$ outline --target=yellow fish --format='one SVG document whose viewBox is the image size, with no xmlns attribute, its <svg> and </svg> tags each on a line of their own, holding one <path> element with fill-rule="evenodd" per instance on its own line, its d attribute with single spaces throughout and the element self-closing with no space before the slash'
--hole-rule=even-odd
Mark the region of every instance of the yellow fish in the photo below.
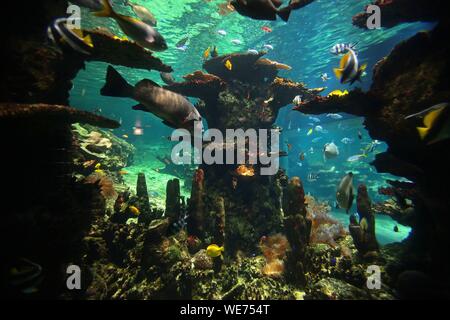
<svg viewBox="0 0 450 320">
<path fill-rule="evenodd" d="M 204 60 L 205 60 L 209 57 L 211 48 L 209 47 L 204 51 L 203 56 Z"/>
<path fill-rule="evenodd" d="M 121 175 L 125 175 L 129 173 L 125 170 L 121 170 L 117 172 Z"/>
<path fill-rule="evenodd" d="M 225 67 L 229 70 L 231 71 L 232 69 L 232 62 L 231 64 L 230 60 L 227 60 L 225 63 Z"/>
<path fill-rule="evenodd" d="M 448 103 L 442 103 L 431 108 L 429 112 L 424 116 L 423 121 L 424 127 L 417 127 L 417 130 L 421 139 L 429 144 L 435 143 L 450 138 L 450 123 Z"/>
<path fill-rule="evenodd" d="M 133 215 L 138 216 L 140 215 L 140 211 L 137 207 L 133 206 L 130 206 L 128 207 L 130 211 Z"/>
<path fill-rule="evenodd" d="M 222 254 L 224 250 L 224 246 L 219 247 L 219 246 L 215 244 L 212 244 L 208 246 L 206 250 L 207 255 L 213 258 L 218 257 Z"/>
<path fill-rule="evenodd" d="M 313 128 L 310 128 L 308 132 L 307 131 L 307 136 L 311 135 L 313 132 Z"/>
<path fill-rule="evenodd" d="M 97 163 L 95 166 L 95 169 L 100 169 L 101 165 L 101 163 Z"/>
<path fill-rule="evenodd" d="M 127 139 L 129 138 L 129 136 L 125 134 L 121 136 L 124 138 Z"/>
<path fill-rule="evenodd" d="M 100 169 L 97 169 L 93 172 L 100 174 L 104 174 L 105 173 L 104 170 Z"/>
<path fill-rule="evenodd" d="M 344 96 L 348 94 L 349 92 L 346 90 L 343 91 L 339 90 L 335 90 L 331 92 L 327 95 L 328 97 L 335 96 Z"/>
</svg>

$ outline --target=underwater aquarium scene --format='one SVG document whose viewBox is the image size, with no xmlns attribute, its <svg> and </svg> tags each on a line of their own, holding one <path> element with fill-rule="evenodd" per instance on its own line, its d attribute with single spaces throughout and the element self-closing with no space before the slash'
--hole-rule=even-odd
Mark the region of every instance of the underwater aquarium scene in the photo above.
<svg viewBox="0 0 450 320">
<path fill-rule="evenodd" d="M 2 296 L 10 300 L 165 300 L 185 302 L 182 307 L 163 307 L 172 317 L 229 315 L 266 316 L 275 314 L 274 303 L 303 304 L 297 300 L 432 300 L 450 298 L 450 49 L 450 18 L 442 0 L 43 0 L 8 3 L 11 18 L 3 37 L 0 94 L 0 120 L 3 176 L 1 238 Z"/>
</svg>

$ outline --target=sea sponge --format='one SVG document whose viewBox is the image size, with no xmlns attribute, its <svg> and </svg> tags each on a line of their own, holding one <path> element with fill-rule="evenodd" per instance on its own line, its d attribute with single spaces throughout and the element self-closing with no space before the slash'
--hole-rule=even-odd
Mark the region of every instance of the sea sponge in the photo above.
<svg viewBox="0 0 450 320">
<path fill-rule="evenodd" d="M 263 267 L 262 272 L 265 275 L 270 277 L 275 278 L 281 277 L 284 271 L 284 264 L 283 260 L 278 259 L 274 259 L 273 261 L 267 262 L 265 266 Z"/>
<path fill-rule="evenodd" d="M 327 244 L 332 247 L 336 247 L 336 240 L 346 235 L 347 233 L 341 223 L 332 217 L 329 213 L 331 211 L 331 207 L 327 203 L 321 202 L 317 202 L 314 197 L 310 195 L 305 195 L 305 202 L 307 205 L 307 218 L 312 221 L 310 240 L 310 244 L 321 243 Z"/>
<path fill-rule="evenodd" d="M 260 241 L 260 248 L 266 260 L 266 263 L 262 270 L 262 273 L 267 276 L 274 277 L 279 277 L 283 274 L 284 270 L 284 264 L 283 260 L 286 256 L 286 252 L 289 248 L 289 243 L 287 239 L 284 235 L 278 233 L 269 237 L 263 236 Z"/>
</svg>

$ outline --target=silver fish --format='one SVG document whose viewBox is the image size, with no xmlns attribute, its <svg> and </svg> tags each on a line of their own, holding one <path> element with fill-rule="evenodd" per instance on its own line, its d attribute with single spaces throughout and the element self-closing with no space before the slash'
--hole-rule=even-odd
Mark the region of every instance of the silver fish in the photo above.
<svg viewBox="0 0 450 320">
<path fill-rule="evenodd" d="M 102 0 L 103 2 L 103 9 L 94 14 L 99 17 L 112 18 L 116 21 L 124 33 L 131 38 L 138 44 L 143 47 L 155 51 L 165 51 L 168 47 L 166 42 L 162 35 L 151 26 L 143 21 L 123 15 L 116 13 L 113 9 L 110 3 L 106 0 Z"/>
<path fill-rule="evenodd" d="M 123 4 L 130 6 L 136 15 L 145 23 L 153 27 L 157 27 L 157 21 L 154 15 L 146 8 L 142 6 L 134 4 L 127 0 L 125 0 Z"/>
<path fill-rule="evenodd" d="M 354 173 L 350 172 L 342 178 L 337 188 L 336 195 L 336 201 L 340 208 L 345 209 L 347 213 L 348 213 L 353 203 L 354 198 L 353 189 L 353 174 Z"/>
<path fill-rule="evenodd" d="M 338 147 L 333 142 L 329 143 L 326 143 L 324 146 L 323 150 L 324 160 L 333 158 L 338 156 L 339 155 L 339 151 Z"/>
</svg>

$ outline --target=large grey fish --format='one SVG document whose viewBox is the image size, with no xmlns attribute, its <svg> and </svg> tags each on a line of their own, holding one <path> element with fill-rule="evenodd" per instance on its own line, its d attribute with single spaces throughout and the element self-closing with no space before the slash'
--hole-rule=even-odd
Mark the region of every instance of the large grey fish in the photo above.
<svg viewBox="0 0 450 320">
<path fill-rule="evenodd" d="M 231 4 L 239 14 L 249 17 L 256 20 L 276 20 L 277 15 L 284 21 L 288 21 L 292 9 L 289 5 L 282 8 L 278 8 L 283 4 L 278 0 L 232 0 Z"/>
<path fill-rule="evenodd" d="M 163 120 L 163 123 L 173 128 L 185 128 L 192 132 L 194 128 L 194 124 L 200 124 L 197 122 L 202 120 L 198 111 L 186 98 L 179 94 L 162 88 L 156 83 L 150 80 L 146 79 L 139 81 L 134 87 L 126 82 L 126 81 L 112 66 L 108 66 L 105 86 L 101 90 L 101 94 L 105 96 L 132 98 L 140 103 L 132 108 L 135 110 L 139 110 L 152 113 Z"/>
<path fill-rule="evenodd" d="M 353 186 L 353 174 L 354 173 L 350 172 L 342 178 L 337 188 L 336 196 L 336 200 L 339 207 L 346 210 L 347 214 L 348 213 L 352 205 L 354 199 Z"/>
<path fill-rule="evenodd" d="M 151 26 L 140 20 L 130 17 L 116 13 L 113 9 L 111 5 L 108 0 L 103 0 L 103 9 L 95 13 L 96 16 L 101 17 L 107 17 L 115 19 L 118 24 L 124 33 L 131 38 L 138 44 L 143 47 L 155 51 L 165 51 L 168 47 L 166 42 L 162 35 Z"/>
</svg>

